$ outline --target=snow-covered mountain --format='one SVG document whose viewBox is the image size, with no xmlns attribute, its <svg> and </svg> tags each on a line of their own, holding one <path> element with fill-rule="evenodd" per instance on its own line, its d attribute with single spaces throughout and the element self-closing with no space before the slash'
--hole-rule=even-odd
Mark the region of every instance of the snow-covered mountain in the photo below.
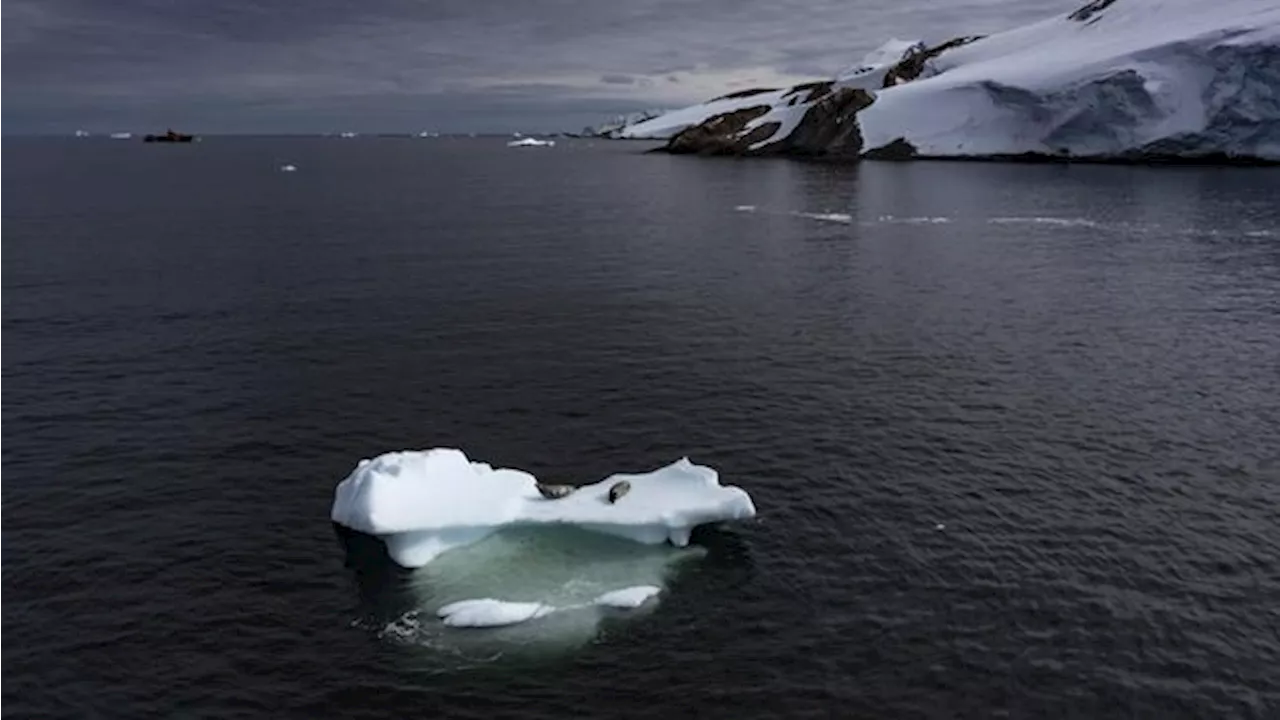
<svg viewBox="0 0 1280 720">
<path fill-rule="evenodd" d="M 671 112 L 667 109 L 649 109 L 616 116 L 607 122 L 594 127 L 586 126 L 580 134 L 585 137 L 597 137 L 618 139 L 624 137 L 624 131 L 631 126 Z"/>
<path fill-rule="evenodd" d="M 624 127 L 622 137 L 669 138 L 667 151 L 715 154 L 809 154 L 875 157 L 1056 156 L 1087 159 L 1173 157 L 1244 158 L 1280 161 L 1280 2 L 1269 0 L 1096 0 L 1071 13 L 986 37 L 960 37 L 933 47 L 895 39 L 829 80 L 790 88 L 744 91 Z"/>
</svg>

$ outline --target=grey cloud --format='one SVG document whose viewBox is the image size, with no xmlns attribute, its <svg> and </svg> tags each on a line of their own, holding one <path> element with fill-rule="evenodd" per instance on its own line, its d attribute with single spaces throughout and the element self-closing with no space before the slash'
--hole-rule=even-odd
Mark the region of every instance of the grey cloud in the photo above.
<svg viewBox="0 0 1280 720">
<path fill-rule="evenodd" d="M 68 131 L 77 127 L 132 122 L 168 125 L 168 118 L 190 118 L 189 126 L 205 132 L 231 128 L 285 132 L 313 122 L 373 130 L 399 123 L 457 131 L 494 125 L 548 129 L 579 128 L 587 111 L 607 116 L 634 109 L 705 99 L 708 78 L 725 78 L 726 89 L 763 75 L 819 77 L 845 66 L 890 37 L 938 40 L 962 33 L 994 31 L 1074 8 L 1081 0 L 912 0 L 900 4 L 875 0 L 690 0 L 637 0 L 626 4 L 547 0 L 537 3 L 459 0 L 312 0 L 302 3 L 280 0 L 112 0 L 7 0 L 3 4 L 4 131 Z"/>
</svg>

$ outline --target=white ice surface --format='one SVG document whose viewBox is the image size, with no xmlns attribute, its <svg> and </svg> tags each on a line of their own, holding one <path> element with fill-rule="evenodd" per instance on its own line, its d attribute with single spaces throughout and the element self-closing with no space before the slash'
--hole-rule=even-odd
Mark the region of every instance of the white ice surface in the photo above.
<svg viewBox="0 0 1280 720">
<path fill-rule="evenodd" d="M 752 517 L 756 512 L 749 495 L 738 487 L 720 485 L 716 470 L 682 459 L 663 468 L 644 474 L 617 474 L 596 483 L 582 486 L 563 499 L 547 500 L 538 493 L 534 476 L 519 470 L 495 469 L 484 463 L 471 462 L 459 449 L 391 452 L 370 460 L 364 460 L 337 486 L 331 517 L 335 523 L 382 538 L 392 559 L 404 567 L 420 567 L 451 548 L 474 543 L 503 527 L 535 525 L 571 525 L 648 544 L 687 545 L 691 530 L 698 525 Z M 629 481 L 632 489 L 613 505 L 606 500 L 610 486 L 623 480 Z"/>
</svg>

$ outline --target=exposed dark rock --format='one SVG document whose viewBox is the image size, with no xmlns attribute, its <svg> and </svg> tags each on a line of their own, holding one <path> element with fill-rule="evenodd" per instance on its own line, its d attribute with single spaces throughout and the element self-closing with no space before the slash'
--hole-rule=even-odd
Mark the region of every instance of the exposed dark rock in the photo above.
<svg viewBox="0 0 1280 720">
<path fill-rule="evenodd" d="M 863 142 L 856 116 L 858 112 L 870 105 L 874 100 L 873 96 L 865 90 L 853 88 L 843 88 L 832 90 L 828 87 L 827 92 L 809 107 L 801 121 L 788 137 L 760 149 L 762 153 L 808 156 L 856 157 L 861 151 Z"/>
<path fill-rule="evenodd" d="M 819 81 L 803 84 L 792 87 L 783 97 L 791 97 L 790 105 L 794 105 L 797 101 L 808 103 L 816 100 L 829 93 L 834 84 L 834 81 Z M 807 91 L 808 93 L 803 99 L 799 99 L 799 93 Z"/>
<path fill-rule="evenodd" d="M 747 124 L 769 112 L 770 105 L 757 105 L 714 116 L 698 125 L 687 128 L 671 138 L 663 150 L 673 154 L 693 154 L 716 155 L 743 154 L 751 144 L 768 137 L 778 128 L 777 123 L 767 123 L 740 137 Z"/>
<path fill-rule="evenodd" d="M 885 145 L 871 149 L 862 154 L 862 158 L 876 160 L 889 160 L 893 161 L 914 159 L 917 155 L 917 150 L 911 143 L 900 137 Z"/>
<path fill-rule="evenodd" d="M 886 88 L 916 79 L 922 75 L 929 61 L 949 50 L 969 44 L 983 38 L 982 35 L 956 37 L 940 45 L 910 54 L 887 72 L 882 87 Z"/>
<path fill-rule="evenodd" d="M 1108 7 L 1113 4 L 1116 0 L 1094 0 L 1070 14 L 1068 18 L 1075 21 L 1083 22 L 1087 22 L 1097 14 Z"/>
<path fill-rule="evenodd" d="M 699 125 L 686 129 L 672 138 L 663 151 L 676 154 L 733 155 L 775 155 L 843 157 L 856 158 L 862 148 L 862 138 L 856 117 L 858 112 L 872 103 L 875 98 L 865 90 L 852 88 L 834 89 L 833 82 L 819 82 L 795 87 L 787 94 L 807 93 L 803 102 L 811 103 L 790 135 L 755 149 L 751 146 L 772 139 L 781 124 L 777 122 L 768 122 L 744 132 L 750 122 L 768 113 L 771 108 L 767 105 L 755 106 L 716 116 Z"/>
</svg>

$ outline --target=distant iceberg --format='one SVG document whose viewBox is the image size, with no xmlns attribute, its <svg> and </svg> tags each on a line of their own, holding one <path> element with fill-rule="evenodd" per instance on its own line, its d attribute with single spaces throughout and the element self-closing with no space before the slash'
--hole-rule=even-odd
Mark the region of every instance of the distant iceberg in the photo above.
<svg viewBox="0 0 1280 720">
<path fill-rule="evenodd" d="M 115 132 L 110 134 L 110 139 L 132 139 L 132 133 L 128 132 Z"/>
<path fill-rule="evenodd" d="M 580 486 L 567 496 L 552 500 L 542 497 L 535 476 L 516 469 L 496 469 L 487 464 L 470 461 L 461 450 L 441 449 L 395 452 L 363 461 L 337 486 L 331 517 L 336 524 L 382 539 L 391 558 L 402 567 L 422 567 L 448 550 L 478 542 L 501 528 L 516 526 L 567 525 L 648 544 L 688 545 L 691 530 L 700 525 L 754 517 L 756 511 L 750 496 L 741 488 L 721 485 L 716 470 L 692 463 L 686 458 L 649 473 L 613 475 L 597 483 Z M 609 500 L 610 488 L 625 480 L 631 489 L 613 504 Z"/>
<path fill-rule="evenodd" d="M 552 147 L 556 144 L 554 140 L 540 140 L 529 136 L 519 140 L 514 140 L 507 143 L 508 147 Z"/>
</svg>

